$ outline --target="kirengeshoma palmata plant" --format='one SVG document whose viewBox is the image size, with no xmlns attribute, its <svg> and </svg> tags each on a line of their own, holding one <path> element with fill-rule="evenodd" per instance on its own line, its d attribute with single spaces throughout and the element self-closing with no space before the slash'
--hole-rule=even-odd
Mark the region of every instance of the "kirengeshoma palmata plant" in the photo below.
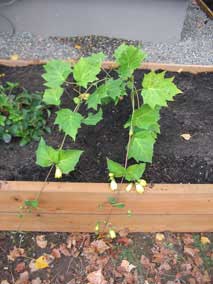
<svg viewBox="0 0 213 284">
<path fill-rule="evenodd" d="M 54 168 L 56 178 L 60 178 L 64 174 L 68 174 L 74 170 L 81 156 L 86 149 L 63 149 L 65 140 L 69 138 L 74 142 L 78 134 L 78 130 L 85 125 L 96 125 L 102 118 L 103 114 L 101 106 L 111 101 L 117 104 L 123 96 L 129 96 L 132 108 L 131 114 L 123 127 L 128 130 L 129 136 L 126 149 L 126 157 L 123 165 L 107 158 L 107 165 L 109 173 L 110 186 L 112 190 L 117 190 L 118 186 L 116 178 L 127 181 L 128 185 L 125 191 L 130 191 L 134 186 L 138 193 L 142 193 L 146 184 L 145 180 L 141 179 L 145 170 L 146 164 L 152 162 L 154 144 L 160 131 L 159 121 L 161 108 L 166 107 L 168 101 L 172 101 L 174 96 L 181 92 L 176 86 L 173 81 L 174 78 L 165 78 L 165 72 L 150 72 L 144 75 L 141 84 L 141 88 L 137 89 L 135 85 L 134 72 L 146 58 L 146 54 L 138 47 L 123 44 L 115 50 L 114 55 L 115 60 L 118 66 L 115 70 L 117 74 L 116 78 L 112 77 L 109 73 L 105 71 L 106 75 L 102 80 L 98 78 L 105 55 L 103 53 L 99 53 L 86 57 L 81 57 L 79 61 L 74 65 L 60 60 L 55 60 L 48 62 L 44 67 L 45 71 L 44 76 L 46 89 L 43 96 L 43 101 L 47 104 L 57 106 L 56 117 L 54 124 L 58 125 L 60 131 L 65 134 L 60 146 L 56 149 L 46 144 L 45 140 L 41 138 L 36 154 L 36 163 L 43 167 L 51 167 L 47 177 Z M 72 103 L 66 108 L 61 108 L 61 97 L 66 95 L 65 89 L 67 84 L 72 86 L 76 96 L 72 99 L 74 103 L 73 109 L 71 109 Z M 86 105 L 87 116 L 81 115 L 81 106 Z M 117 202 L 113 201 L 112 206 L 116 207 Z M 131 165 L 127 164 L 131 158 Z"/>
</svg>

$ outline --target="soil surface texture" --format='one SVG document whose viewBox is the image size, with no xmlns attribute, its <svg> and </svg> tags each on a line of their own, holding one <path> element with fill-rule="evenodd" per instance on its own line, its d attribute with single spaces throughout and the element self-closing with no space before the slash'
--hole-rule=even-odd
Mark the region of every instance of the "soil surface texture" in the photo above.
<svg viewBox="0 0 213 284">
<path fill-rule="evenodd" d="M 161 133 L 155 146 L 153 163 L 147 166 L 145 177 L 149 182 L 158 183 L 213 183 L 213 82 L 213 73 L 193 75 L 188 73 L 172 73 L 168 72 L 166 76 L 175 76 L 175 81 L 183 93 L 176 96 L 175 101 L 169 103 L 169 107 L 161 111 Z M 108 175 L 106 164 L 106 157 L 118 162 L 124 162 L 128 135 L 127 130 L 122 127 L 127 120 L 131 111 L 130 103 L 127 97 L 116 106 L 109 105 L 103 106 L 104 119 L 95 126 L 83 126 L 80 130 L 74 145 L 70 139 L 66 140 L 65 148 L 73 147 L 76 149 L 83 149 L 84 152 L 76 169 L 73 173 L 64 176 L 62 181 L 79 182 L 107 182 Z M 44 180 L 48 170 L 40 167 L 35 164 L 35 152 L 38 142 L 33 142 L 24 147 L 19 147 L 18 140 L 13 139 L 12 143 L 8 144 L 0 141 L 0 180 Z M 43 66 L 34 66 L 19 68 L 4 67 L 0 66 L 0 73 L 6 74 L 2 79 L 3 85 L 6 81 L 19 82 L 21 86 L 33 92 L 44 90 L 43 81 L 41 77 L 43 70 Z M 53 109 L 49 123 L 52 129 L 52 134 L 46 136 L 45 138 L 48 143 L 55 147 L 59 146 L 64 135 L 58 132 L 58 126 L 52 126 L 55 118 Z M 144 73 L 149 71 L 136 71 L 136 81 L 139 89 Z M 191 139 L 187 141 L 182 138 L 180 134 L 191 134 Z M 63 104 L 69 107 L 68 102 L 66 94 Z M 73 96 L 72 90 L 68 88 L 69 95 Z M 84 108 L 79 111 L 84 114 Z M 49 180 L 54 180 L 52 175 Z"/>
</svg>

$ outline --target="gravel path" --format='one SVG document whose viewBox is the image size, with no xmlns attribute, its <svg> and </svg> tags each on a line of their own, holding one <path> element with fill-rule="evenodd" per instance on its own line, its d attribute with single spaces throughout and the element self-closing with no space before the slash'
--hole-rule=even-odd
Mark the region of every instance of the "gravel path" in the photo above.
<svg viewBox="0 0 213 284">
<path fill-rule="evenodd" d="M 83 55 L 87 55 L 95 52 L 102 51 L 111 59 L 114 49 L 123 42 L 125 42 L 137 45 L 142 44 L 143 48 L 149 56 L 146 61 L 154 62 L 188 64 L 194 64 L 213 65 L 213 22 L 200 10 L 198 6 L 190 1 L 187 11 L 187 13 L 182 32 L 180 42 L 172 43 L 161 42 L 157 43 L 148 42 L 132 41 L 96 36 L 65 38 L 43 38 L 27 33 L 18 33 L 11 37 L 9 34 L 0 35 L 0 58 L 10 58 L 11 55 L 16 54 L 23 59 L 31 59 L 68 58 L 78 58 Z"/>
</svg>

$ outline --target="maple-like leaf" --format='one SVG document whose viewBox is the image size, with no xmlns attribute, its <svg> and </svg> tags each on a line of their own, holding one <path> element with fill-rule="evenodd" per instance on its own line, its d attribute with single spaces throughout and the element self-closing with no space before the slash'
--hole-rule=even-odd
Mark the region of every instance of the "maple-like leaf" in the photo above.
<svg viewBox="0 0 213 284">
<path fill-rule="evenodd" d="M 95 252 L 99 253 L 100 254 L 104 253 L 104 252 L 110 248 L 110 247 L 106 245 L 106 244 L 103 240 L 99 239 L 101 240 L 96 240 L 91 243 L 91 247 L 94 248 Z"/>
<path fill-rule="evenodd" d="M 47 247 L 47 241 L 45 235 L 37 235 L 36 238 L 36 242 L 37 246 L 43 249 Z"/>
<path fill-rule="evenodd" d="M 107 284 L 107 282 L 104 277 L 102 273 L 102 270 L 100 269 L 97 271 L 92 272 L 87 275 L 87 278 L 89 282 L 89 284 Z"/>
</svg>

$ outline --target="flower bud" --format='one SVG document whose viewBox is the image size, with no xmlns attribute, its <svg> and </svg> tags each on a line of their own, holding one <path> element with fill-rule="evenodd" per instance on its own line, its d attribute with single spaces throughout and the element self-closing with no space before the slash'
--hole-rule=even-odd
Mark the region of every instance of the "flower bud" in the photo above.
<svg viewBox="0 0 213 284">
<path fill-rule="evenodd" d="M 79 97 L 75 97 L 73 100 L 76 105 L 80 104 L 81 100 Z"/>
<path fill-rule="evenodd" d="M 144 187 L 139 183 L 134 184 L 136 185 L 136 192 L 140 194 L 144 193 Z"/>
<path fill-rule="evenodd" d="M 115 239 L 116 237 L 116 233 L 113 229 L 109 229 L 109 235 L 111 239 Z"/>
<path fill-rule="evenodd" d="M 62 176 L 62 172 L 60 168 L 56 166 L 55 174 L 55 178 L 61 178 Z"/>
<path fill-rule="evenodd" d="M 113 178 L 110 183 L 110 187 L 112 191 L 113 191 L 117 190 L 118 186 L 115 180 Z"/>
<path fill-rule="evenodd" d="M 134 133 L 132 129 L 130 129 L 129 134 L 130 137 L 133 136 Z"/>
<path fill-rule="evenodd" d="M 111 179 L 114 178 L 114 174 L 110 172 L 109 175 L 110 180 Z"/>
<path fill-rule="evenodd" d="M 147 184 L 146 180 L 142 179 L 138 181 L 142 187 L 146 187 L 147 185 Z"/>
<path fill-rule="evenodd" d="M 126 190 L 125 188 L 126 192 L 130 192 L 132 190 L 133 184 L 134 183 L 129 183 L 126 188 Z"/>
</svg>

